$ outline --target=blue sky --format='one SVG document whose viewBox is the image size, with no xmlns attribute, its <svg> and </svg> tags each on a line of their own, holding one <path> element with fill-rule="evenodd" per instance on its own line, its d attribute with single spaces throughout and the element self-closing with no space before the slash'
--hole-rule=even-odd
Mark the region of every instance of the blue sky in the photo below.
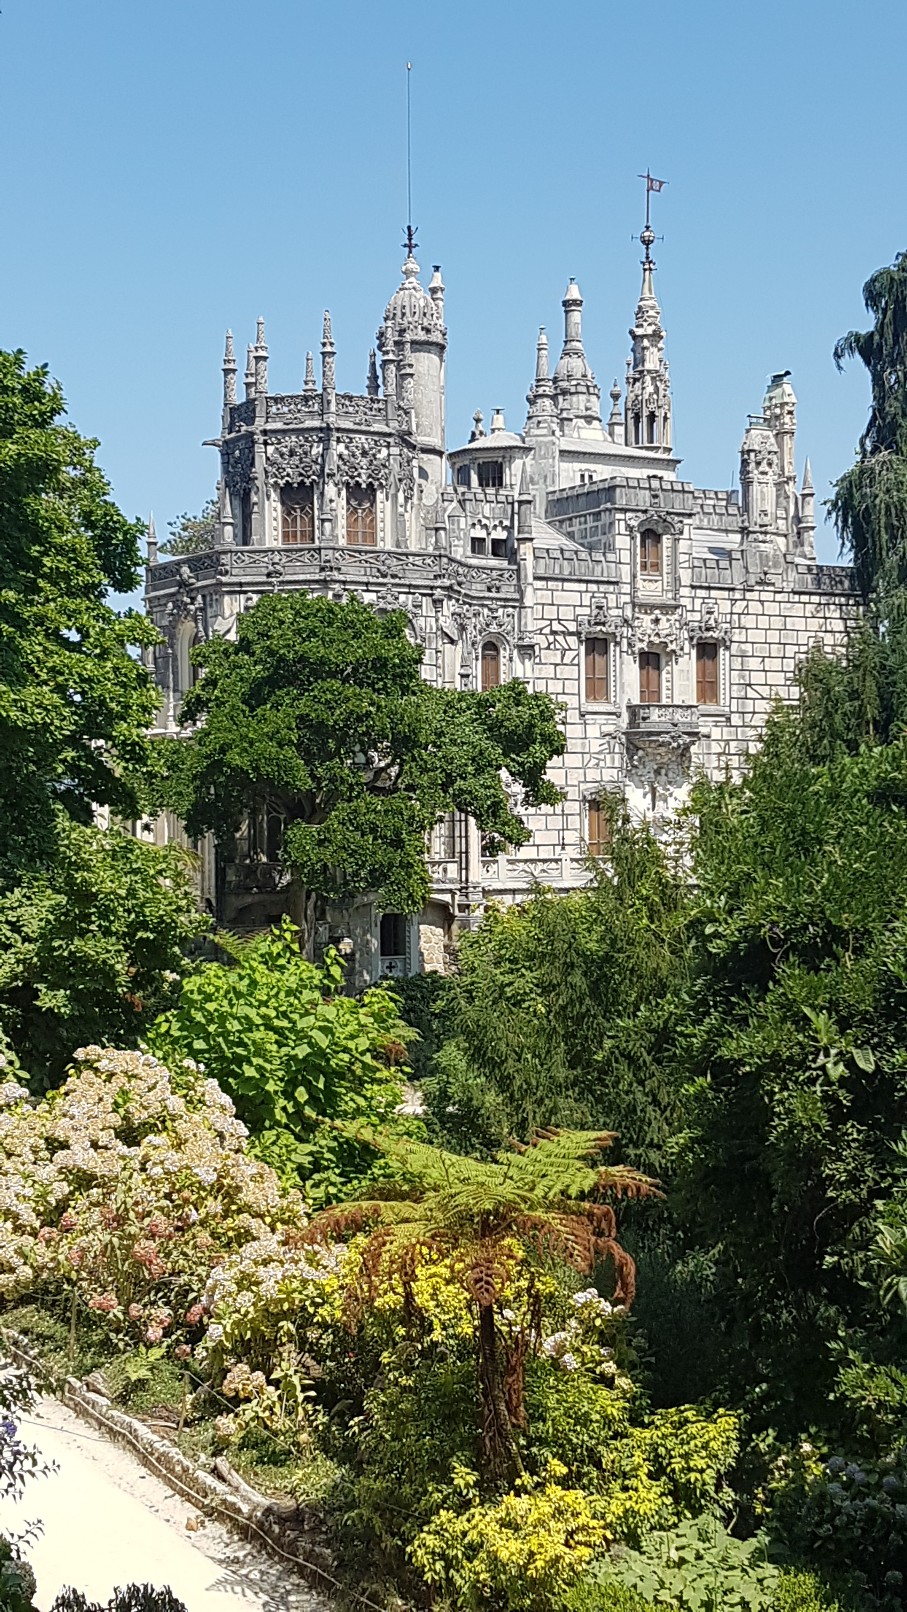
<svg viewBox="0 0 907 1612">
<path fill-rule="evenodd" d="M 558 349 L 563 288 L 574 273 L 584 293 L 586 349 L 604 391 L 623 369 L 638 286 L 643 169 L 670 181 L 656 203 L 658 285 L 667 327 L 681 474 L 704 485 L 731 485 L 746 414 L 759 408 L 767 374 L 789 367 L 800 402 L 798 466 L 809 452 L 820 499 L 850 459 L 865 417 L 868 387 L 859 369 L 838 377 L 830 356 L 835 337 L 864 319 L 859 289 L 869 273 L 907 245 L 907 169 L 901 160 L 907 9 L 902 0 L 765 0 L 756 8 L 724 0 L 647 0 L 646 4 L 454 1 L 418 6 L 385 0 L 3 0 L 0 29 L 5 135 L 0 187 L 5 249 L 0 260 L 0 345 L 21 346 L 62 380 L 74 423 L 101 441 L 100 459 L 127 514 L 155 512 L 160 536 L 173 516 L 199 507 L 214 485 L 217 455 L 200 444 L 218 431 L 223 331 L 232 325 L 240 353 L 265 315 L 274 391 L 299 388 L 306 347 L 317 348 L 323 307 L 332 307 L 339 386 L 360 391 L 381 310 L 398 282 L 405 208 L 405 59 L 413 60 L 414 206 L 424 271 L 441 261 L 447 286 L 449 445 L 466 438 L 473 409 L 504 406 L 510 426 L 521 426 L 540 322 Z M 836 557 L 830 529 L 819 535 L 821 557 Z"/>
</svg>

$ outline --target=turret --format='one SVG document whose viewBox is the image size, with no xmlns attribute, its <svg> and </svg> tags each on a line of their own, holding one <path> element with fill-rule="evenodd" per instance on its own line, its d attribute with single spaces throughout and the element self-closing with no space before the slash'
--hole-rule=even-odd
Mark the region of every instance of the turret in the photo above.
<svg viewBox="0 0 907 1612">
<path fill-rule="evenodd" d="M 439 266 L 435 266 L 429 290 L 425 290 L 419 282 L 419 266 L 414 255 L 413 234 L 410 230 L 400 285 L 387 306 L 377 340 L 383 363 L 385 396 L 395 399 L 398 379 L 402 396 L 405 351 L 407 369 L 411 366 L 413 428 L 420 450 L 420 459 L 431 481 L 439 490 L 444 481 L 445 420 L 445 363 L 447 336 L 443 321 L 444 307 L 444 286 Z"/>
</svg>

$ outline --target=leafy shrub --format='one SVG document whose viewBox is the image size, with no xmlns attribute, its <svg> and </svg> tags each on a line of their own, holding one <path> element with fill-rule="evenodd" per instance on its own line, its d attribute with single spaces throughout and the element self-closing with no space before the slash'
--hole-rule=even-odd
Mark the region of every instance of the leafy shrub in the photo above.
<svg viewBox="0 0 907 1612">
<path fill-rule="evenodd" d="M 443 1508 L 414 1541 L 410 1549 L 411 1560 L 429 1585 L 454 1595 L 456 1607 L 481 1612 L 490 1605 L 508 1612 L 546 1612 L 562 1598 L 607 1539 L 600 1502 L 578 1490 L 561 1487 L 558 1478 L 566 1474 L 556 1466 L 543 1484 L 506 1494 L 498 1501 L 474 1504 L 461 1513 Z"/>
<path fill-rule="evenodd" d="M 758 1536 L 745 1541 L 732 1538 L 714 1515 L 705 1515 L 680 1523 L 670 1532 L 654 1532 L 647 1538 L 641 1550 L 618 1553 L 602 1572 L 604 1577 L 611 1576 L 658 1606 L 671 1607 L 681 1612 L 771 1612 L 780 1572 L 767 1561 L 765 1538 Z"/>
<path fill-rule="evenodd" d="M 343 969 L 335 952 L 328 951 L 322 968 L 306 961 L 299 950 L 299 932 L 286 917 L 277 929 L 242 946 L 234 965 L 206 964 L 185 982 L 179 1006 L 152 1025 L 147 1044 L 163 1059 L 175 1065 L 188 1057 L 200 1063 L 231 1097 L 252 1134 L 254 1150 L 287 1177 L 300 1176 L 311 1203 L 333 1202 L 374 1163 L 370 1152 L 319 1121 L 325 1118 L 376 1123 L 391 1119 L 402 1098 L 402 1074 L 410 1032 L 400 1019 L 396 998 L 379 986 L 356 999 L 343 995 Z"/>
</svg>

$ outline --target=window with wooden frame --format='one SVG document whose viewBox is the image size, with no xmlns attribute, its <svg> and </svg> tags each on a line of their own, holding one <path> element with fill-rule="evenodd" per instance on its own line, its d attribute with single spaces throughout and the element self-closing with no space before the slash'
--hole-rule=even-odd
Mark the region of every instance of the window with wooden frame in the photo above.
<svg viewBox="0 0 907 1612">
<path fill-rule="evenodd" d="M 610 660 L 611 648 L 610 641 L 604 637 L 587 637 L 584 643 L 585 699 L 587 703 L 608 703 L 611 697 L 610 682 Z"/>
<path fill-rule="evenodd" d="M 501 653 L 499 645 L 491 639 L 482 644 L 481 655 L 481 690 L 486 691 L 498 687 L 501 682 Z"/>
<path fill-rule="evenodd" d="M 586 849 L 589 856 L 600 857 L 606 854 L 611 842 L 611 817 L 606 805 L 601 799 L 593 798 L 586 801 Z"/>
<path fill-rule="evenodd" d="M 489 489 L 502 488 L 504 484 L 504 469 L 502 461 L 480 459 L 477 463 L 477 478 L 479 487 Z"/>
<path fill-rule="evenodd" d="M 718 642 L 703 640 L 696 644 L 696 702 L 701 705 L 720 705 L 720 654 Z"/>
<path fill-rule="evenodd" d="M 357 546 L 376 546 L 377 532 L 376 499 L 374 487 L 353 482 L 347 487 L 346 540 L 348 545 Z"/>
<path fill-rule="evenodd" d="M 644 704 L 656 704 L 662 701 L 662 658 L 659 652 L 644 651 L 639 654 L 639 703 Z"/>
<path fill-rule="evenodd" d="M 651 529 L 640 531 L 639 538 L 639 568 L 641 576 L 661 576 L 662 572 L 663 554 L 662 535 Z"/>
<path fill-rule="evenodd" d="M 304 483 L 282 487 L 280 496 L 281 510 L 281 542 L 288 545 L 303 545 L 315 543 L 315 531 L 314 485 Z"/>
</svg>

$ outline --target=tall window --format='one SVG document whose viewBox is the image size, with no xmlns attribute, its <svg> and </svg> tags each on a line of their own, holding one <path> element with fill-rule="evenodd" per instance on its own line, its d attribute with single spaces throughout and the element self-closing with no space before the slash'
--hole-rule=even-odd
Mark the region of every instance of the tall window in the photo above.
<svg viewBox="0 0 907 1612">
<path fill-rule="evenodd" d="M 379 949 L 382 972 L 400 975 L 406 973 L 407 951 L 407 921 L 405 915 L 397 913 L 385 913 L 380 918 Z"/>
<path fill-rule="evenodd" d="M 720 701 L 719 647 L 716 641 L 700 641 L 696 647 L 696 693 L 697 703 L 704 705 L 718 705 Z"/>
<path fill-rule="evenodd" d="M 347 487 L 346 540 L 348 545 L 375 546 L 377 529 L 375 492 L 373 488 L 359 483 L 353 483 Z"/>
<path fill-rule="evenodd" d="M 610 843 L 611 833 L 610 817 L 601 800 L 593 799 L 586 802 L 586 850 L 591 857 L 599 857 L 605 854 Z"/>
<path fill-rule="evenodd" d="M 477 464 L 477 476 L 479 488 L 501 488 L 504 484 L 503 461 L 479 460 Z"/>
<path fill-rule="evenodd" d="M 281 489 L 281 543 L 292 545 L 312 544 L 315 540 L 314 491 L 313 484 L 299 484 L 292 486 L 286 486 Z"/>
<path fill-rule="evenodd" d="M 501 657 L 499 645 L 492 641 L 487 641 L 482 645 L 481 656 L 481 687 L 484 692 L 500 685 L 501 679 Z"/>
<path fill-rule="evenodd" d="M 652 530 L 644 530 L 639 535 L 639 566 L 641 575 L 654 576 L 660 576 L 662 571 L 662 538 L 660 534 Z"/>
<path fill-rule="evenodd" d="M 661 689 L 662 675 L 661 656 L 658 652 L 644 651 L 639 654 L 639 699 L 641 704 L 656 704 L 661 702 Z"/>
<path fill-rule="evenodd" d="M 252 508 L 250 487 L 246 487 L 242 494 L 241 501 L 242 543 L 248 545 L 252 543 L 252 531 L 251 512 Z"/>
<path fill-rule="evenodd" d="M 609 672 L 610 646 L 608 640 L 602 637 L 585 638 L 585 697 L 587 702 L 594 703 L 608 702 L 610 695 L 610 681 Z"/>
</svg>

